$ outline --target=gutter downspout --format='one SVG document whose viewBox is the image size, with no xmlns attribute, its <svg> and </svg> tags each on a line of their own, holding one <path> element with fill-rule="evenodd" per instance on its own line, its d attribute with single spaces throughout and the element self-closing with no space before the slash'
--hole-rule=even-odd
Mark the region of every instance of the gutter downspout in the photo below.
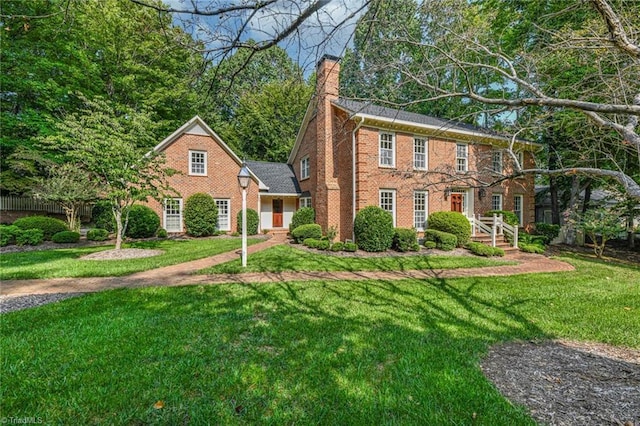
<svg viewBox="0 0 640 426">
<path fill-rule="evenodd" d="M 352 132 L 352 241 L 356 242 L 355 241 L 355 233 L 353 227 L 355 221 L 356 213 L 356 187 L 357 189 L 356 180 L 356 133 L 364 122 L 364 118 L 360 117 L 360 120 Z"/>
</svg>

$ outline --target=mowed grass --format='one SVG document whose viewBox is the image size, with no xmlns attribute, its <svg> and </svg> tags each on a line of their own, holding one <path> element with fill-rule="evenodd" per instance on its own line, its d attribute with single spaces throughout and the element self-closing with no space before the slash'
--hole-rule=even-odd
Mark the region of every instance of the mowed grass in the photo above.
<svg viewBox="0 0 640 426">
<path fill-rule="evenodd" d="M 0 279 L 4 280 L 13 279 L 30 279 L 43 278 L 120 276 L 198 259 L 241 248 L 241 238 L 203 238 L 201 239 L 143 241 L 124 244 L 122 248 L 132 248 L 162 250 L 163 254 L 156 256 L 144 258 L 120 260 L 82 260 L 81 257 L 100 251 L 113 249 L 113 246 L 107 246 L 34 251 L 0 254 Z M 262 240 L 256 239 L 249 239 L 247 244 L 253 244 Z"/>
<path fill-rule="evenodd" d="M 511 340 L 563 338 L 640 348 L 640 269 L 572 259 L 576 272 L 481 278 L 380 281 L 303 282 L 251 285 L 228 285 L 124 289 L 93 294 L 38 308 L 5 314 L 1 318 L 0 410 L 5 418 L 37 417 L 45 424 L 387 424 L 534 425 L 524 409 L 507 402 L 483 375 L 478 365 L 492 343 Z"/>
<path fill-rule="evenodd" d="M 240 259 L 197 271 L 201 274 L 254 272 L 267 272 L 276 273 L 288 271 L 302 272 L 317 271 L 396 271 L 430 269 L 442 269 L 465 268 L 502 265 L 515 263 L 509 261 L 471 256 L 423 255 L 388 257 L 345 257 L 317 252 L 312 252 L 286 245 L 280 245 L 249 255 L 247 262 L 247 268 L 242 268 Z"/>
</svg>

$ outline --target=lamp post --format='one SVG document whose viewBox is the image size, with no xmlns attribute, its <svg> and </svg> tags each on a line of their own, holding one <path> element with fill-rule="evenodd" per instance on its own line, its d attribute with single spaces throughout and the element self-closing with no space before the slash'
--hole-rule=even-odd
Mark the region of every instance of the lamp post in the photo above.
<svg viewBox="0 0 640 426">
<path fill-rule="evenodd" d="M 247 224 L 246 207 L 247 189 L 250 183 L 251 176 L 249 171 L 244 162 L 243 163 L 239 173 L 237 177 L 239 184 L 242 189 L 242 250 L 241 254 L 242 262 L 242 268 L 246 267 L 247 263 Z"/>
</svg>

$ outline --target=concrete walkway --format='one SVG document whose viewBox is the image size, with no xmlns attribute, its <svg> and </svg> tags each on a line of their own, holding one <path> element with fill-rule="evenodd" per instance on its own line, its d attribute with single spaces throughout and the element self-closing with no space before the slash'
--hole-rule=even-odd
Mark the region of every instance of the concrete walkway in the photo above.
<svg viewBox="0 0 640 426">
<path fill-rule="evenodd" d="M 232 251 L 207 258 L 119 277 L 73 278 L 65 278 L 3 281 L 0 290 L 0 297 L 4 298 L 40 294 L 91 292 L 120 288 L 134 288 L 154 286 L 172 286 L 231 283 L 269 283 L 291 281 L 326 280 L 366 280 L 373 279 L 384 280 L 415 279 L 443 279 L 461 277 L 469 277 L 504 276 L 521 274 L 562 272 L 575 270 L 572 265 L 540 255 L 517 252 L 507 255 L 504 259 L 519 262 L 515 265 L 440 270 L 334 272 L 301 272 L 192 275 L 198 270 L 239 258 L 238 252 Z M 249 246 L 248 250 L 249 254 L 286 242 L 286 236 L 282 234 L 273 237 L 266 241 Z"/>
</svg>

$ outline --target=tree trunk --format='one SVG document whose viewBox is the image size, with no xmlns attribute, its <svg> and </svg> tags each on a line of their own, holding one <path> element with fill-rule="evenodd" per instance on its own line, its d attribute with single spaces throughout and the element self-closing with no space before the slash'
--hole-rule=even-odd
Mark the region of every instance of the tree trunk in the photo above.
<svg viewBox="0 0 640 426">
<path fill-rule="evenodd" d="M 118 210 L 114 209 L 113 212 L 115 218 L 116 224 L 116 244 L 115 248 L 116 250 L 120 250 L 122 245 L 123 237 L 123 231 L 122 214 L 121 210 Z"/>
</svg>

